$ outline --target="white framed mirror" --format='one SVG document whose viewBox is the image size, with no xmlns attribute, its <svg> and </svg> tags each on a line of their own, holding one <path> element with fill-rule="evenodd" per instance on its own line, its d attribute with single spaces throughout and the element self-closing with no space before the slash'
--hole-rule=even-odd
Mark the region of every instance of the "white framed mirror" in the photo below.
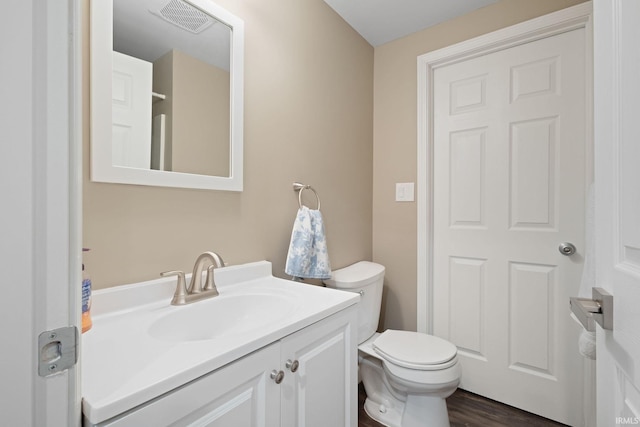
<svg viewBox="0 0 640 427">
<path fill-rule="evenodd" d="M 239 191 L 243 189 L 243 84 L 244 22 L 210 0 L 91 0 L 90 20 L 91 36 L 90 73 L 91 125 L 91 181 L 140 185 Z"/>
</svg>

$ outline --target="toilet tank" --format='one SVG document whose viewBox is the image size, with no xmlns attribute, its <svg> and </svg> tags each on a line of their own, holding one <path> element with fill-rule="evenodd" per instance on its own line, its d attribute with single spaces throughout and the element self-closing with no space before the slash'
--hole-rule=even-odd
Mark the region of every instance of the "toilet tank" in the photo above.
<svg viewBox="0 0 640 427">
<path fill-rule="evenodd" d="M 330 279 L 324 280 L 324 283 L 329 287 L 341 290 L 360 293 L 361 297 L 358 308 L 358 344 L 362 343 L 374 334 L 377 330 L 379 319 L 385 267 L 379 264 L 367 261 L 361 261 L 347 267 L 333 271 Z"/>
</svg>

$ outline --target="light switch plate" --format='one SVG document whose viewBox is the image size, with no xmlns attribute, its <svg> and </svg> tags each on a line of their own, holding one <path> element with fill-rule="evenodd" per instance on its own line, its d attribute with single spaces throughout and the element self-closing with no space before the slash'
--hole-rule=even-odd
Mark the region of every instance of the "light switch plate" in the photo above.
<svg viewBox="0 0 640 427">
<path fill-rule="evenodd" d="M 402 202 L 410 202 L 414 201 L 414 183 L 413 182 L 409 183 L 396 183 L 396 195 L 395 200 Z"/>
</svg>

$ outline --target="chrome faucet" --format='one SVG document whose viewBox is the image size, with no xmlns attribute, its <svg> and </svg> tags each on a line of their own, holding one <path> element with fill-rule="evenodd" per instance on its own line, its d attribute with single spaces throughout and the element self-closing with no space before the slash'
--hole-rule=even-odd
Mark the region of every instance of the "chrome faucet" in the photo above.
<svg viewBox="0 0 640 427">
<path fill-rule="evenodd" d="M 214 269 L 223 267 L 224 263 L 221 257 L 215 252 L 203 252 L 196 260 L 190 283 L 187 288 L 186 284 L 184 272 L 180 271 L 169 271 L 160 273 L 162 277 L 173 276 L 178 276 L 177 286 L 171 304 L 174 305 L 183 305 L 204 299 L 217 296 L 219 293 L 214 282 Z M 208 263 L 207 272 L 204 286 L 202 286 L 201 279 L 204 268 Z"/>
</svg>

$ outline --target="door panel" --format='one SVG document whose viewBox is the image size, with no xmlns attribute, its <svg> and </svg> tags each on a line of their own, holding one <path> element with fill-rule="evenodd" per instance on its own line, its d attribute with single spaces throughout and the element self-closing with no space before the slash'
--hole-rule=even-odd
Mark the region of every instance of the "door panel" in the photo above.
<svg viewBox="0 0 640 427">
<path fill-rule="evenodd" d="M 451 341 L 458 346 L 463 367 L 462 388 L 568 424 L 577 425 L 582 415 L 581 404 L 582 360 L 576 345 L 580 328 L 569 317 L 567 301 L 580 284 L 584 250 L 584 209 L 586 169 L 585 29 L 579 29 L 439 68 L 434 71 L 434 333 Z M 570 257 L 561 255 L 557 246 L 565 240 L 576 244 L 579 253 Z"/>
<path fill-rule="evenodd" d="M 640 38 L 640 28 L 637 23 L 640 16 L 640 3 L 633 0 L 596 0 L 594 4 L 594 26 L 595 136 L 596 198 L 596 284 L 614 295 L 614 318 L 613 331 L 606 331 L 597 326 L 597 406 L 598 426 L 640 424 L 640 286 L 640 189 L 640 131 L 637 124 L 640 113 L 640 85 L 637 78 L 640 73 L 640 54 L 637 43 Z"/>
<path fill-rule="evenodd" d="M 153 67 L 151 63 L 113 51 L 112 91 L 112 131 L 113 135 L 112 144 L 112 164 L 117 166 L 132 167 L 146 169 L 151 168 L 151 132 L 152 122 L 151 113 L 152 83 Z"/>
<path fill-rule="evenodd" d="M 524 230 L 529 228 L 554 230 L 555 224 L 555 190 L 557 186 L 555 182 L 555 155 L 557 151 L 555 138 L 557 134 L 556 124 L 557 118 L 548 118 L 534 119 L 518 123 L 512 123 L 510 127 L 510 176 L 509 213 L 511 230 L 517 229 Z"/>
</svg>

